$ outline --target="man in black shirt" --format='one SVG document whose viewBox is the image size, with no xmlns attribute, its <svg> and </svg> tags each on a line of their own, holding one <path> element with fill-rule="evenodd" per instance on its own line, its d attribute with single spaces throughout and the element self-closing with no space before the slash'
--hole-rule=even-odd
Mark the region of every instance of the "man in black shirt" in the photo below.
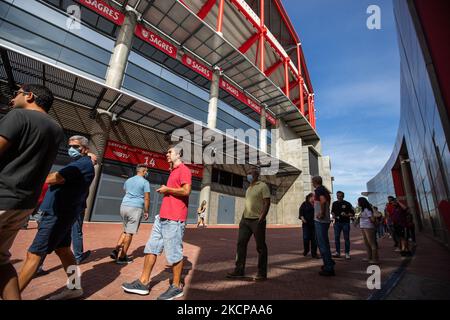
<svg viewBox="0 0 450 320">
<path fill-rule="evenodd" d="M 344 192 L 338 191 L 336 194 L 338 200 L 332 203 L 332 214 L 335 221 L 334 226 L 336 253 L 332 256 L 339 259 L 340 255 L 340 236 L 342 230 L 344 234 L 345 246 L 345 258 L 350 260 L 350 217 L 354 216 L 355 212 L 351 204 L 344 200 Z"/>
<path fill-rule="evenodd" d="M 53 95 L 49 89 L 41 85 L 25 84 L 15 93 L 10 103 L 12 110 L 0 120 L 0 293 L 3 299 L 20 299 L 17 274 L 9 260 L 11 255 L 9 251 L 19 230 L 25 223 L 37 204 L 38 198 L 46 177 L 56 157 L 59 145 L 63 138 L 62 127 L 47 114 L 53 102 Z"/>
</svg>

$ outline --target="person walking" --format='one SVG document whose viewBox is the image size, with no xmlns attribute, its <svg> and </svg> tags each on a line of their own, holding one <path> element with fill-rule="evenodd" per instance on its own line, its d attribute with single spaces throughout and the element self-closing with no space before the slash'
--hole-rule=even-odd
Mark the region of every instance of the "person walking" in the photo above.
<svg viewBox="0 0 450 320">
<path fill-rule="evenodd" d="M 69 138 L 68 143 L 68 153 L 73 161 L 56 172 L 50 173 L 45 181 L 49 186 L 40 208 L 43 212 L 39 227 L 32 244 L 29 248 L 25 261 L 19 274 L 19 287 L 22 292 L 31 281 L 42 260 L 49 254 L 55 251 L 61 261 L 66 273 L 76 266 L 76 260 L 71 249 L 71 234 L 73 224 L 85 204 L 90 185 L 95 175 L 92 160 L 87 154 L 88 146 L 88 139 L 83 136 L 76 135 Z M 63 292 L 49 298 L 53 300 L 62 300 L 80 298 L 83 294 L 83 288 L 77 285 L 73 286 L 68 285 Z M 79 274 L 77 267 L 74 271 Z"/>
<path fill-rule="evenodd" d="M 158 256 L 164 250 L 167 261 L 172 266 L 173 276 L 173 280 L 168 289 L 158 297 L 158 300 L 171 300 L 183 296 L 183 289 L 181 283 L 181 278 L 183 266 L 183 239 L 188 212 L 189 196 L 191 192 L 192 180 L 192 174 L 188 167 L 182 162 L 183 149 L 171 146 L 168 150 L 166 157 L 171 167 L 171 171 L 167 182 L 167 186 L 163 185 L 156 191 L 162 194 L 163 198 L 159 215 L 156 216 L 150 237 L 145 247 L 144 251 L 145 257 L 143 270 L 139 279 L 137 279 L 130 283 L 124 283 L 121 288 L 127 293 L 143 295 L 149 294 L 150 276 Z"/>
<path fill-rule="evenodd" d="M 408 222 L 408 207 L 396 199 L 393 202 L 393 206 L 394 208 L 392 217 L 393 223 L 394 233 L 399 242 L 401 256 L 412 256 L 412 253 L 409 248 L 408 240 L 407 236 L 408 236 L 407 232 Z"/>
<path fill-rule="evenodd" d="M 358 200 L 358 204 L 361 208 L 360 227 L 363 237 L 366 248 L 367 254 L 367 259 L 363 259 L 363 261 L 366 261 L 370 264 L 379 264 L 378 247 L 376 241 L 376 234 L 375 219 L 373 212 L 373 208 L 366 198 L 360 197 Z"/>
<path fill-rule="evenodd" d="M 334 265 L 336 264 L 332 258 L 328 233 L 331 221 L 330 216 L 330 205 L 331 199 L 329 190 L 323 185 L 322 179 L 320 176 L 316 176 L 311 179 L 314 189 L 315 187 L 314 205 L 315 227 L 317 242 L 322 259 L 324 264 L 321 271 L 319 271 L 319 275 L 324 276 L 335 276 Z"/>
<path fill-rule="evenodd" d="M 343 232 L 345 244 L 345 257 L 348 261 L 350 258 L 350 222 L 351 218 L 355 216 L 355 211 L 350 203 L 344 200 L 345 194 L 341 191 L 336 192 L 337 201 L 333 202 L 331 211 L 334 221 L 334 230 L 336 253 L 332 256 L 335 258 L 341 258 L 340 249 L 340 238 L 341 232 Z"/>
<path fill-rule="evenodd" d="M 146 179 L 148 175 L 148 168 L 144 165 L 138 165 L 136 168 L 136 175 L 126 180 L 124 186 L 125 195 L 122 201 L 120 209 L 120 214 L 123 220 L 123 231 L 120 236 L 116 247 L 111 253 L 110 257 L 115 260 L 117 264 L 127 264 L 132 262 L 131 258 L 127 256 L 127 252 L 133 237 L 138 231 L 142 215 L 144 216 L 144 220 L 147 220 L 149 216 L 150 200 L 150 182 Z"/>
<path fill-rule="evenodd" d="M 395 197 L 391 196 L 388 196 L 388 201 L 385 207 L 385 214 L 387 222 L 387 226 L 389 231 L 389 233 L 394 242 L 394 248 L 396 248 L 396 251 L 400 251 L 399 244 L 399 240 L 396 233 L 395 234 L 393 218 L 395 206 L 394 207 L 394 202 L 396 201 Z"/>
<path fill-rule="evenodd" d="M 245 202 L 245 208 L 239 226 L 239 230 L 237 246 L 237 251 L 234 271 L 228 273 L 226 278 L 241 278 L 245 277 L 245 268 L 248 243 L 253 234 L 256 242 L 256 247 L 258 254 L 258 274 L 252 279 L 258 281 L 267 279 L 268 250 L 266 243 L 266 219 L 270 206 L 270 190 L 267 184 L 259 180 L 260 176 L 260 171 L 256 168 L 252 168 L 247 175 L 247 180 L 251 183 L 246 191 Z"/>
<path fill-rule="evenodd" d="M 309 193 L 306 197 L 305 201 L 301 205 L 299 209 L 299 218 L 302 222 L 303 242 L 304 249 L 303 252 L 303 256 L 307 256 L 311 248 L 311 254 L 312 258 L 319 258 L 317 254 L 317 245 L 315 229 L 314 220 L 314 193 Z"/>
<path fill-rule="evenodd" d="M 57 155 L 58 148 L 63 139 L 63 131 L 60 125 L 48 115 L 54 99 L 52 92 L 45 86 L 34 84 L 25 84 L 15 91 L 9 104 L 10 110 L 0 121 L 0 296 L 5 300 L 21 300 L 17 273 L 10 261 L 11 255 L 9 251 L 19 231 L 25 224 L 29 216 L 36 208 L 39 196 L 45 180 Z"/>
<path fill-rule="evenodd" d="M 205 220 L 205 216 L 207 201 L 205 200 L 203 200 L 200 206 L 197 210 L 198 218 L 197 228 L 201 226 L 199 225 L 202 224 L 204 228 L 205 226 L 206 228 Z"/>
</svg>

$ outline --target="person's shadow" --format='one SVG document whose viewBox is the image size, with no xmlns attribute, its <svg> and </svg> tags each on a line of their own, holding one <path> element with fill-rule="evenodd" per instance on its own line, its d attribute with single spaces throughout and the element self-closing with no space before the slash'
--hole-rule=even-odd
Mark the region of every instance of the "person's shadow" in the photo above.
<svg viewBox="0 0 450 320">
<path fill-rule="evenodd" d="M 100 291 L 113 282 L 120 276 L 122 268 L 128 266 L 127 264 L 120 265 L 111 260 L 97 264 L 94 264 L 92 268 L 83 272 L 81 282 L 84 292 L 84 293 L 81 299 L 86 299 Z M 169 279 L 172 284 L 172 266 L 166 266 L 166 268 L 155 275 L 152 275 L 149 287 L 150 291 L 156 284 Z M 95 260 L 99 260 L 110 254 L 113 248 L 103 248 L 98 250 L 93 251 L 91 259 Z M 184 262 L 181 279 L 182 284 L 184 285 L 184 278 L 192 268 L 192 264 L 188 259 L 188 257 L 184 256 Z M 144 256 L 143 251 L 144 245 L 132 251 L 134 252 L 129 255 L 135 258 Z M 67 287 L 63 286 L 57 290 L 47 295 L 40 298 L 39 300 L 44 300 L 63 291 Z M 166 259 L 163 255 L 158 257 L 158 259 Z"/>
</svg>

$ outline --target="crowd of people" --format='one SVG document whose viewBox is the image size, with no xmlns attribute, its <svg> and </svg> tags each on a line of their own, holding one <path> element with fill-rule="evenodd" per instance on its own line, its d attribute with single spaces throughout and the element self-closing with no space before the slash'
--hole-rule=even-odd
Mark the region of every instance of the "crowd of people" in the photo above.
<svg viewBox="0 0 450 320">
<path fill-rule="evenodd" d="M 88 139 L 80 135 L 70 137 L 67 142 L 67 152 L 71 159 L 70 163 L 55 172 L 49 172 L 64 138 L 63 130 L 59 124 L 48 115 L 54 99 L 51 91 L 43 85 L 24 84 L 13 95 L 10 104 L 11 109 L 0 121 L 0 292 L 2 299 L 21 299 L 21 293 L 38 273 L 46 256 L 55 251 L 69 277 L 71 267 L 78 266 L 89 256 L 90 251 L 84 251 L 82 228 L 89 189 L 95 175 L 96 155 L 90 152 Z M 350 234 L 351 222 L 358 218 L 360 227 L 367 250 L 367 262 L 374 264 L 379 263 L 377 238 L 388 232 L 403 256 L 411 255 L 408 240 L 410 236 L 415 243 L 414 223 L 405 205 L 391 196 L 383 215 L 363 197 L 358 199 L 359 215 L 348 201 L 344 201 L 344 192 L 337 192 L 337 200 L 331 204 L 331 193 L 323 184 L 322 177 L 312 177 L 314 192 L 307 195 L 299 210 L 299 217 L 303 223 L 304 257 L 311 253 L 312 258 L 324 260 L 319 274 L 323 276 L 335 276 L 335 259 L 341 257 L 341 232 L 344 238 L 344 258 L 350 259 Z M 145 256 L 141 276 L 137 279 L 122 284 L 123 292 L 144 295 L 149 294 L 149 286 L 152 272 L 158 256 L 164 251 L 167 262 L 173 268 L 173 278 L 167 290 L 158 299 L 171 300 L 182 296 L 183 242 L 192 184 L 192 173 L 182 160 L 183 150 L 175 146 L 170 146 L 165 157 L 170 166 L 170 173 L 166 185 L 161 185 L 156 191 L 164 196 L 144 251 Z M 245 205 L 239 225 L 236 253 L 235 268 L 225 276 L 231 280 L 246 277 L 245 270 L 248 244 L 253 234 L 256 241 L 256 249 L 258 253 L 258 273 L 251 280 L 258 281 L 266 280 L 268 272 L 268 248 L 266 242 L 266 220 L 270 207 L 270 190 L 267 184 L 260 180 L 260 170 L 254 167 L 247 172 L 248 187 L 245 196 Z M 134 235 L 138 232 L 141 221 L 149 219 L 150 199 L 150 185 L 147 179 L 148 169 L 145 165 L 138 165 L 134 176 L 126 180 L 123 188 L 125 193 L 119 210 L 123 221 L 123 230 L 110 256 L 118 264 L 130 264 L 133 260 L 127 253 Z M 38 222 L 38 230 L 27 252 L 25 260 L 18 275 L 10 260 L 10 249 L 20 229 L 25 225 L 32 213 Z M 83 296 L 82 284 L 68 287 L 49 299 L 74 299 Z M 205 221 L 206 201 L 202 201 L 197 213 L 199 218 L 197 226 L 206 227 Z M 331 253 L 328 231 L 333 222 L 336 253 Z"/>
<path fill-rule="evenodd" d="M 335 262 L 333 258 L 341 258 L 341 232 L 344 237 L 345 260 L 350 260 L 350 234 L 351 224 L 360 229 L 366 249 L 367 257 L 362 260 L 374 265 L 380 263 L 378 251 L 379 247 L 378 240 L 387 236 L 393 239 L 396 252 L 400 252 L 401 256 L 411 256 L 410 241 L 412 246 L 416 246 L 415 229 L 412 215 L 407 206 L 393 196 L 389 196 L 384 210 L 382 213 L 364 197 L 359 197 L 356 209 L 348 202 L 344 200 L 345 193 L 341 191 L 336 192 L 337 200 L 332 203 L 330 211 L 330 192 L 323 186 L 321 177 L 314 177 L 312 182 L 316 192 L 308 194 L 299 209 L 299 218 L 302 222 L 303 242 L 303 255 L 307 256 L 311 250 L 311 257 L 318 260 L 317 247 L 324 263 L 319 274 L 323 276 L 335 276 L 334 268 Z M 335 253 L 331 254 L 328 232 L 330 225 L 334 227 Z"/>
</svg>

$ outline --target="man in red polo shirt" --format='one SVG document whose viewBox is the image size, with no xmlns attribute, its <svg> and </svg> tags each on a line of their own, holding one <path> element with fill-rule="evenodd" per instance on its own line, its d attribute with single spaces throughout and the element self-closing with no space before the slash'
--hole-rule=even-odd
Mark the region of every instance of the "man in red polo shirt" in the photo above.
<svg viewBox="0 0 450 320">
<path fill-rule="evenodd" d="M 181 276 L 183 265 L 183 238 L 188 211 L 188 203 L 191 190 L 192 180 L 192 175 L 190 170 L 181 160 L 183 154 L 182 149 L 175 146 L 169 148 L 166 156 L 171 168 L 171 172 L 167 182 L 167 186 L 163 185 L 156 191 L 164 195 L 160 210 L 160 214 L 156 216 L 151 235 L 144 250 L 145 256 L 144 267 L 140 278 L 130 283 L 123 283 L 122 288 L 125 292 L 143 295 L 149 294 L 149 290 L 150 276 L 158 255 L 164 250 L 168 263 L 173 267 L 173 281 L 168 290 L 158 297 L 158 300 L 171 300 L 183 296 L 183 290 L 181 286 Z"/>
</svg>

